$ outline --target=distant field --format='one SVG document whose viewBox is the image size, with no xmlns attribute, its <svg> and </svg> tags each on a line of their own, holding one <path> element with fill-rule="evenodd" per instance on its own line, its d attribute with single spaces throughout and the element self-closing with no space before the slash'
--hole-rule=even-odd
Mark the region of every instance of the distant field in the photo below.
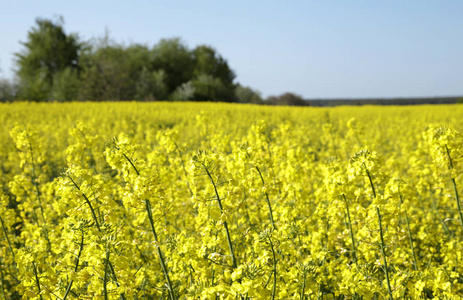
<svg viewBox="0 0 463 300">
<path fill-rule="evenodd" d="M 370 99 L 319 99 L 307 100 L 307 104 L 310 106 L 329 106 L 352 105 L 411 105 L 434 104 L 455 104 L 463 102 L 463 97 L 436 97 L 432 98 L 408 98 Z"/>
<path fill-rule="evenodd" d="M 463 299 L 463 208 L 459 194 L 463 194 L 462 170 L 463 148 L 463 105 L 387 106 L 337 107 L 333 108 L 287 107 L 201 103 L 124 103 L 45 104 L 29 103 L 0 104 L 0 287 L 0 298 L 9 299 L 428 299 Z"/>
</svg>

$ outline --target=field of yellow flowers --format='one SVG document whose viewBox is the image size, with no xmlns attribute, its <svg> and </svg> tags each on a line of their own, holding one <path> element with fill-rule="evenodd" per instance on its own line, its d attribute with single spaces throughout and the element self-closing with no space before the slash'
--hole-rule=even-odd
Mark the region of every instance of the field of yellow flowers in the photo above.
<svg viewBox="0 0 463 300">
<path fill-rule="evenodd" d="M 17 103 L 0 105 L 0 299 L 283 299 L 463 299 L 463 245 L 462 200 L 458 196 L 463 193 L 463 106 L 295 108 L 202 103 L 78 103 L 56 104 Z"/>
</svg>

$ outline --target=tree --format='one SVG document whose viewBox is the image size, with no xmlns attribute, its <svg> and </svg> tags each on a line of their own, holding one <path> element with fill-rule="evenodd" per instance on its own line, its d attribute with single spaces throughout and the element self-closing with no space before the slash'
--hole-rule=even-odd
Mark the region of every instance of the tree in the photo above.
<svg viewBox="0 0 463 300">
<path fill-rule="evenodd" d="M 195 90 L 195 89 L 192 82 L 188 80 L 188 82 L 182 84 L 171 94 L 170 99 L 173 101 L 185 101 L 194 100 Z"/>
<path fill-rule="evenodd" d="M 11 101 L 15 99 L 17 95 L 17 91 L 18 87 L 16 83 L 14 81 L 2 78 L 1 80 L 0 78 L 0 102 L 2 102 Z"/>
<path fill-rule="evenodd" d="M 136 84 L 136 89 L 135 100 L 166 100 L 168 95 L 167 94 L 167 87 L 165 83 L 166 74 L 165 74 L 164 70 L 160 70 L 151 72 L 145 67 L 144 67 L 141 72 L 138 80 Z"/>
<path fill-rule="evenodd" d="M 238 102 L 243 103 L 247 103 L 262 104 L 262 99 L 261 94 L 257 91 L 256 91 L 249 87 L 245 87 L 238 84 L 235 89 L 235 91 L 236 97 Z"/>
<path fill-rule="evenodd" d="M 67 35 L 64 31 L 63 26 L 64 20 L 61 18 L 55 22 L 44 19 L 36 19 L 36 25 L 28 33 L 27 41 L 22 43 L 24 49 L 20 52 L 16 54 L 17 75 L 19 79 L 20 89 L 20 97 L 24 99 L 39 101 L 46 101 L 51 99 L 52 95 L 53 81 L 57 79 L 58 74 L 68 68 L 78 71 L 79 53 L 83 45 L 79 40 L 78 35 L 74 34 Z"/>
<path fill-rule="evenodd" d="M 56 101 L 85 100 L 97 101 L 108 100 L 163 100 L 167 99 L 236 102 L 239 97 L 242 102 L 257 102 L 261 100 L 260 95 L 249 89 L 243 88 L 236 92 L 235 74 L 226 61 L 214 48 L 202 44 L 191 51 L 180 38 L 162 39 L 151 50 L 148 46 L 139 44 L 121 45 L 111 40 L 107 31 L 103 37 L 93 42 L 81 42 L 77 34 L 65 34 L 63 27 L 64 22 L 62 18 L 55 20 L 37 19 L 36 23 L 28 33 L 27 41 L 21 44 L 25 47 L 16 56 L 16 62 L 19 91 L 13 93 L 20 99 L 40 101 Z M 3 82 L 2 99 L 10 98 L 10 93 Z"/>
<path fill-rule="evenodd" d="M 212 76 L 208 74 L 200 74 L 196 79 L 191 82 L 194 88 L 194 100 L 203 101 L 212 101 L 231 102 L 235 102 L 235 98 L 234 91 L 232 86 L 225 85 L 220 79 Z"/>
<path fill-rule="evenodd" d="M 125 67 L 127 74 L 128 85 L 125 91 L 128 97 L 132 100 L 148 100 L 144 96 L 140 98 L 139 89 L 138 91 L 140 81 L 146 81 L 146 76 L 148 74 L 153 75 L 155 71 L 152 66 L 152 53 L 148 46 L 139 44 L 132 44 L 124 48 L 127 56 L 126 59 L 126 67 Z M 156 91 L 152 96 L 158 99 L 165 99 L 166 95 L 160 94 Z M 157 81 L 159 78 L 155 76 Z M 152 81 L 153 77 L 148 81 Z M 165 81 L 165 77 L 163 80 Z M 145 76 L 144 78 L 141 77 Z"/>
<path fill-rule="evenodd" d="M 205 74 L 219 79 L 225 85 L 233 85 L 233 81 L 236 76 L 234 72 L 230 69 L 226 60 L 211 47 L 203 45 L 200 45 L 195 48 L 193 52 L 194 58 L 194 76 L 198 77 L 203 74 Z"/>
<path fill-rule="evenodd" d="M 134 89 L 130 86 L 129 74 L 127 64 L 127 52 L 122 46 L 115 44 L 103 43 L 92 47 L 91 51 L 89 51 L 82 56 L 81 61 L 82 70 L 81 75 L 81 85 L 79 95 L 79 99 L 84 100 L 98 101 L 107 100 L 133 100 L 134 94 Z"/>
<path fill-rule="evenodd" d="M 80 80 L 78 76 L 77 71 L 68 67 L 62 71 L 56 74 L 53 81 L 52 96 L 52 100 L 61 102 L 76 100 L 78 99 L 80 84 Z"/>
<path fill-rule="evenodd" d="M 268 97 L 266 101 L 268 104 L 277 105 L 300 106 L 307 106 L 309 105 L 308 101 L 304 100 L 301 96 L 291 93 L 287 92 L 279 96 L 272 96 Z"/>
<path fill-rule="evenodd" d="M 165 82 L 167 86 L 167 90 L 169 94 L 175 91 L 180 85 L 189 81 L 192 79 L 193 75 L 194 62 L 192 53 L 184 43 L 178 38 L 174 38 L 170 39 L 163 39 L 156 45 L 154 47 L 152 51 L 152 70 L 164 70 L 166 75 Z"/>
</svg>

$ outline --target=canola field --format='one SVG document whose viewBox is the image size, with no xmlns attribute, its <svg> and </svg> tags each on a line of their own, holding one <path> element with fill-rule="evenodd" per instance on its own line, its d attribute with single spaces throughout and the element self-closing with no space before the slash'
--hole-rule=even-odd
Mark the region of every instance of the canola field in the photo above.
<svg viewBox="0 0 463 300">
<path fill-rule="evenodd" d="M 280 299 L 463 299 L 463 226 L 462 219 L 463 175 L 463 105 L 448 106 L 300 108 L 200 103 L 78 103 L 56 104 L 19 103 L 0 105 L 0 299 Z"/>
</svg>

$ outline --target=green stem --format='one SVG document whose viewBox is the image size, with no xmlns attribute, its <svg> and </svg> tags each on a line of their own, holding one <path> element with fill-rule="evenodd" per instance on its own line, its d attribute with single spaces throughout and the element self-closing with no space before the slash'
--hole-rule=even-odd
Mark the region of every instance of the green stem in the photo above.
<svg viewBox="0 0 463 300">
<path fill-rule="evenodd" d="M 0 283 L 2 287 L 2 291 L 3 299 L 6 300 L 5 290 L 4 285 L 4 280 L 3 269 L 0 261 L 0 278 L 1 282 Z"/>
<path fill-rule="evenodd" d="M 210 287 L 214 286 L 215 274 L 215 269 L 212 269 L 211 283 Z M 216 230 L 215 237 L 215 239 L 217 239 L 219 232 L 220 231 Z M 217 249 L 217 246 L 214 246 L 212 251 L 214 252 L 212 253 L 215 253 Z M 211 234 L 212 236 L 212 231 Z"/>
<path fill-rule="evenodd" d="M 211 287 L 214 286 L 214 281 L 215 277 L 214 279 L 215 275 L 215 271 L 213 268 L 211 278 L 211 284 L 210 285 Z"/>
<path fill-rule="evenodd" d="M 108 276 L 108 269 L 109 263 L 110 249 L 107 249 L 106 252 L 105 267 L 103 283 L 104 297 L 105 300 L 108 300 L 107 286 Z"/>
<path fill-rule="evenodd" d="M 179 157 L 180 157 L 181 161 L 182 168 L 186 179 L 187 186 L 191 196 L 193 195 L 193 193 L 191 189 L 190 184 L 188 180 L 188 173 L 187 173 L 183 157 L 179 147 L 178 147 L 177 143 L 174 142 L 174 144 L 178 153 Z"/>
<path fill-rule="evenodd" d="M 231 254 L 232 258 L 232 268 L 235 269 L 237 268 L 237 262 L 235 254 L 233 249 L 233 245 L 231 239 L 228 227 L 227 221 L 224 221 L 223 224 L 224 228 L 225 228 L 229 250 Z M 214 188 L 215 193 L 217 202 L 218 202 L 221 213 L 223 213 L 223 207 L 221 201 L 221 199 L 218 192 L 216 183 L 214 181 L 207 167 L 202 163 L 202 165 L 206 171 L 209 178 Z"/>
<path fill-rule="evenodd" d="M 271 141 L 268 137 L 266 140 L 267 144 L 267 150 L 269 154 L 270 165 L 270 169 L 272 173 L 273 181 L 275 186 L 277 186 L 276 181 L 276 177 L 277 179 L 275 172 L 272 161 L 273 160 L 272 155 L 272 151 L 271 153 L 270 146 Z M 279 185 L 278 186 L 279 194 L 281 193 L 281 189 Z"/>
<path fill-rule="evenodd" d="M 152 231 L 156 245 L 156 250 L 160 261 L 161 267 L 165 277 L 169 294 L 170 300 L 176 300 L 175 295 L 171 281 L 169 276 L 168 271 L 160 245 L 156 231 L 154 225 L 154 221 L 152 216 L 150 200 L 145 199 L 145 206 Z M 138 177 L 140 173 L 132 161 L 127 155 L 123 153 L 124 158 L 128 161 L 135 171 Z"/>
<path fill-rule="evenodd" d="M 37 266 L 36 268 L 35 262 L 32 262 L 34 273 L 36 281 L 36 284 L 38 288 L 40 299 L 43 300 L 42 295 L 40 295 L 41 293 L 41 289 L 39 280 L 37 270 Z"/>
<path fill-rule="evenodd" d="M 271 278 L 272 278 L 273 272 L 273 268 L 271 272 L 272 273 L 270 273 L 265 285 L 264 286 L 265 289 L 267 287 L 269 283 Z"/>
<path fill-rule="evenodd" d="M 322 300 L 324 295 L 324 292 L 322 290 L 322 286 L 320 282 L 317 296 L 317 299 Z"/>
<path fill-rule="evenodd" d="M 148 215 L 149 220 L 154 238 L 156 244 L 156 248 L 158 256 L 160 261 L 161 267 L 165 277 L 169 293 L 169 296 L 171 300 L 176 300 L 175 296 L 170 279 L 168 272 L 168 270 L 164 259 L 162 251 L 160 247 L 157 234 L 155 230 L 154 223 L 151 210 L 151 206 L 150 202 L 147 198 L 145 201 L 145 205 Z"/>
<path fill-rule="evenodd" d="M 89 199 L 86 195 L 81 189 L 79 185 L 74 181 L 70 175 L 66 176 L 68 177 L 76 188 L 82 195 L 91 212 L 92 216 L 93 219 L 98 230 L 101 232 L 101 230 L 100 225 L 96 216 L 95 211 Z"/>
<path fill-rule="evenodd" d="M 392 291 L 390 284 L 389 273 L 387 263 L 385 248 L 385 246 L 382 227 L 381 218 L 379 207 L 376 207 L 377 212 L 380 231 L 381 245 L 381 252 L 383 259 L 384 266 L 384 270 L 386 277 L 389 296 L 391 300 L 393 300 Z M 376 198 L 376 194 L 373 182 L 370 173 L 367 168 L 365 163 L 363 163 L 366 172 L 371 186 L 374 198 Z"/>
<path fill-rule="evenodd" d="M 410 245 L 413 256 L 414 263 L 415 269 L 415 271 L 418 271 L 418 265 L 416 256 L 413 244 L 413 239 L 411 233 L 407 211 L 404 212 L 405 215 L 407 227 L 409 240 Z"/>
<path fill-rule="evenodd" d="M 453 185 L 455 195 L 457 204 L 460 221 L 460 224 L 463 230 L 463 216 L 462 211 L 461 204 L 456 183 L 455 180 L 456 179 L 452 176 L 451 180 Z M 449 159 L 449 169 L 453 170 L 453 163 L 452 159 L 450 155 L 450 152 L 446 144 L 445 148 L 446 148 L 447 155 Z"/>
<path fill-rule="evenodd" d="M 390 300 L 394 300 L 393 299 L 392 291 L 390 283 L 389 274 L 386 256 L 385 246 L 382 226 L 380 210 L 377 206 L 376 209 L 378 218 L 380 233 L 380 239 L 381 243 L 380 245 L 381 253 L 383 258 L 383 262 L 384 266 L 383 269 L 385 273 L 387 284 L 388 292 Z"/>
<path fill-rule="evenodd" d="M 276 292 L 277 274 L 277 270 L 276 266 L 277 266 L 276 256 L 271 238 L 268 235 L 268 238 L 270 245 L 273 257 L 273 283 L 272 296 L 272 300 L 276 299 L 275 298 Z"/>
<path fill-rule="evenodd" d="M 352 224 L 350 216 L 349 208 L 347 200 L 344 194 L 342 194 L 342 197 L 345 203 L 348 220 L 349 229 L 350 233 L 351 240 L 353 252 L 353 259 L 355 264 L 357 265 L 357 253 L 356 246 Z"/>
<path fill-rule="evenodd" d="M 123 153 L 124 158 L 129 162 L 135 171 L 138 176 L 140 175 L 139 171 L 138 170 L 132 161 L 127 155 Z"/>
<path fill-rule="evenodd" d="M 44 224 L 46 224 L 46 220 L 44 214 L 44 212 L 41 200 L 41 195 L 40 191 L 38 187 L 35 171 L 34 159 L 32 146 L 29 142 L 29 146 L 31 155 L 31 159 L 32 177 L 32 181 L 34 185 L 36 192 L 42 217 Z"/>
<path fill-rule="evenodd" d="M 82 233 L 80 245 L 78 254 L 76 260 L 74 271 L 74 273 L 76 273 L 78 269 L 80 259 L 82 251 L 84 244 L 84 232 L 82 228 Z M 72 278 L 66 290 L 65 294 L 62 299 L 62 300 L 66 300 L 67 297 L 71 289 L 73 284 L 73 281 Z M 109 258 L 108 259 L 109 261 Z"/>
<path fill-rule="evenodd" d="M 437 217 L 437 220 L 441 223 L 443 230 L 444 228 L 445 233 L 453 237 L 453 232 L 452 232 L 444 221 L 438 209 L 438 204 L 437 199 L 433 199 L 431 196 L 431 203 L 432 207 L 434 210 L 435 217 Z M 431 195 L 432 197 L 432 194 Z"/>
<path fill-rule="evenodd" d="M 67 177 L 70 179 L 73 184 L 82 195 L 83 196 L 85 201 L 89 207 L 90 211 L 91 211 L 92 217 L 99 232 L 102 232 L 100 225 L 96 216 L 95 211 L 89 199 L 86 195 L 81 189 L 79 185 L 68 175 Z M 116 274 L 113 266 L 111 262 L 109 262 L 109 266 L 110 270 L 115 282 L 118 287 L 120 286 L 118 282 Z M 123 300 L 125 300 L 125 295 L 121 293 L 120 298 Z"/>
<path fill-rule="evenodd" d="M 305 289 L 306 283 L 306 274 L 304 269 L 303 278 L 303 283 L 302 290 L 300 296 L 300 300 L 304 300 Z"/>
<path fill-rule="evenodd" d="M 408 232 L 409 242 L 413 257 L 415 271 L 418 271 L 418 267 L 416 255 L 414 250 L 412 234 L 411 233 L 408 214 L 406 210 L 404 210 L 404 212 L 407 228 Z M 400 203 L 403 204 L 403 198 L 401 193 L 400 192 L 400 185 L 399 187 L 399 191 Z"/>
<path fill-rule="evenodd" d="M 276 229 L 275 222 L 274 223 L 273 213 L 271 205 L 267 191 L 265 191 L 266 201 L 268 206 L 269 212 L 269 216 L 273 229 Z M 255 166 L 256 170 L 257 170 L 262 182 L 263 187 L 265 187 L 265 182 L 263 178 L 262 174 L 258 166 Z"/>
<path fill-rule="evenodd" d="M 41 199 L 41 195 L 40 190 L 38 186 L 34 162 L 33 149 L 31 144 L 29 141 L 29 146 L 30 150 L 31 158 L 32 178 L 31 179 L 34 185 L 38 200 L 42 218 L 43 220 L 43 231 L 45 238 L 47 242 L 48 251 L 51 251 L 51 243 L 49 239 L 48 233 L 47 224 L 45 217 L 44 211 Z"/>
<path fill-rule="evenodd" d="M 367 168 L 365 163 L 363 163 L 365 170 L 369 179 L 369 180 L 372 190 L 374 198 L 376 198 L 376 194 L 372 179 L 370 173 Z"/>
<path fill-rule="evenodd" d="M 13 262 L 15 262 L 15 255 L 11 245 L 11 243 L 7 233 L 6 229 L 4 225 L 3 219 L 0 216 L 0 221 L 2 229 L 6 238 L 9 248 L 9 249 L 11 252 L 13 258 Z"/>
<path fill-rule="evenodd" d="M 454 189 L 454 193 L 455 193 L 458 210 L 460 220 L 460 224 L 463 230 L 463 216 L 462 212 L 461 203 L 460 201 L 458 192 L 456 183 L 454 178 L 451 178 Z"/>
</svg>

